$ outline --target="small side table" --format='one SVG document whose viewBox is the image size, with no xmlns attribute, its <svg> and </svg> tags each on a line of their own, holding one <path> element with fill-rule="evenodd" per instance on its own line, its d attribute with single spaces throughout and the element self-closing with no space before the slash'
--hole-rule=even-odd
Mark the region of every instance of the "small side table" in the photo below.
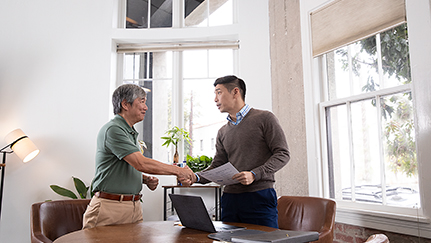
<svg viewBox="0 0 431 243">
<path fill-rule="evenodd" d="M 221 217 L 221 207 L 220 203 L 222 188 L 220 185 L 201 185 L 183 186 L 174 185 L 170 186 L 162 186 L 164 189 L 164 219 L 166 222 L 167 218 L 167 199 L 168 189 L 171 189 L 171 194 L 175 194 L 175 188 L 201 188 L 199 189 L 206 188 L 214 188 L 215 194 L 215 218 L 218 222 L 219 221 Z M 171 205 L 171 212 L 173 213 L 174 209 Z"/>
</svg>

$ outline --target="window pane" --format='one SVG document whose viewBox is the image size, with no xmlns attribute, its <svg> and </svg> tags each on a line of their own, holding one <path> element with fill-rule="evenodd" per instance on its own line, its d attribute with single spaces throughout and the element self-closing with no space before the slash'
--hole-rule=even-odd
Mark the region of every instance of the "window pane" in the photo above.
<svg viewBox="0 0 431 243">
<path fill-rule="evenodd" d="M 208 1 L 204 0 L 185 0 L 185 26 L 204 27 L 208 26 Z"/>
<path fill-rule="evenodd" d="M 381 44 L 382 61 L 383 73 L 384 71 L 383 87 L 392 87 L 411 82 L 411 73 L 409 55 L 409 50 L 407 30 L 407 24 L 404 24 L 384 32 L 380 34 Z"/>
<path fill-rule="evenodd" d="M 233 73 L 233 57 L 234 51 L 231 49 L 217 49 L 215 50 L 209 50 L 209 77 L 219 77 L 231 74 Z"/>
<path fill-rule="evenodd" d="M 358 42 L 353 44 L 348 47 L 349 49 L 351 61 L 350 67 L 352 74 L 351 89 L 349 93 L 343 94 L 343 97 L 351 95 L 356 95 L 362 93 L 374 91 L 379 89 L 379 77 L 377 59 L 377 53 L 368 51 L 369 49 L 374 50 L 376 49 L 376 45 L 375 41 L 371 41 L 371 44 L 365 48 L 364 44 L 362 42 Z"/>
<path fill-rule="evenodd" d="M 213 140 L 215 139 L 219 128 L 227 122 L 225 113 L 220 113 L 215 104 L 214 99 L 214 79 L 193 79 L 191 80 L 184 80 L 183 86 L 184 90 L 184 126 L 189 132 L 193 142 L 192 146 L 186 146 L 190 149 L 185 148 L 184 155 L 189 154 L 192 156 L 205 155 L 209 157 L 213 157 L 215 153 Z"/>
<path fill-rule="evenodd" d="M 126 24 L 126 28 L 148 28 L 148 1 L 146 0 L 127 0 Z"/>
<path fill-rule="evenodd" d="M 327 67 L 327 71 L 328 77 L 327 76 L 328 83 L 329 99 L 331 100 L 344 97 L 347 95 L 346 93 L 350 92 L 350 79 L 348 65 L 347 46 L 336 51 L 328 53 L 326 56 Z"/>
<path fill-rule="evenodd" d="M 377 113 L 375 105 L 375 100 L 365 100 L 357 102 L 351 104 L 352 124 L 353 153 L 355 173 L 355 201 L 361 202 L 382 203 L 381 195 L 376 193 L 381 191 L 380 186 L 382 181 L 381 176 L 381 169 L 379 146 L 380 141 L 378 128 Z"/>
<path fill-rule="evenodd" d="M 391 87 L 402 85 L 411 82 L 411 76 L 407 30 L 407 25 L 404 24 L 379 34 L 338 49 L 326 55 L 327 71 L 328 93 L 330 100 L 341 98 Z"/>
<path fill-rule="evenodd" d="M 163 142 L 160 137 L 164 136 L 164 132 L 172 126 L 172 117 L 171 113 L 172 99 L 172 52 L 156 52 L 154 53 L 133 53 L 124 55 L 124 70 L 123 83 L 133 83 L 145 88 L 147 92 L 147 103 L 148 109 L 146 113 L 144 121 L 138 123 L 134 126 L 139 133 L 138 139 L 143 141 L 147 147 L 144 154 L 146 157 L 153 158 L 163 161 L 172 161 L 172 156 L 170 149 L 161 146 Z"/>
<path fill-rule="evenodd" d="M 150 26 L 151 28 L 172 27 L 172 0 L 151 0 L 151 13 Z"/>
<path fill-rule="evenodd" d="M 172 27 L 172 0 L 127 0 L 127 9 L 126 28 L 147 28 L 149 27 L 153 28 Z M 150 25 L 148 25 L 148 6 L 151 6 L 150 21 Z"/>
<path fill-rule="evenodd" d="M 341 199 L 346 196 L 346 192 L 350 197 L 350 194 L 344 190 L 350 190 L 351 184 L 350 168 L 349 141 L 348 137 L 347 114 L 346 105 L 339 105 L 341 106 L 330 107 L 326 109 L 327 120 L 328 148 L 328 159 L 329 163 L 331 195 L 332 198 Z"/>
<path fill-rule="evenodd" d="M 216 26 L 233 24 L 233 7 L 232 0 L 210 0 L 209 4 L 210 8 L 209 25 L 210 26 Z"/>
<path fill-rule="evenodd" d="M 420 206 L 418 180 L 414 123 L 413 106 L 410 92 L 403 94 L 397 94 L 386 96 L 381 99 L 382 107 L 382 123 L 385 162 L 387 191 L 387 204 L 406 207 Z"/>
<path fill-rule="evenodd" d="M 192 27 L 190 26 L 197 27 L 215 26 L 233 24 L 233 5 L 232 0 L 185 0 L 185 26 Z"/>
<path fill-rule="evenodd" d="M 173 53 L 171 52 L 154 52 L 153 55 L 153 63 L 154 67 L 153 72 L 153 78 L 156 79 L 164 79 L 166 78 L 171 79 L 173 74 L 172 72 L 173 68 Z"/>
<path fill-rule="evenodd" d="M 184 74 L 184 78 L 197 78 L 208 77 L 208 50 L 195 50 L 193 51 L 184 51 L 183 54 L 183 58 L 184 62 L 183 66 Z"/>
</svg>

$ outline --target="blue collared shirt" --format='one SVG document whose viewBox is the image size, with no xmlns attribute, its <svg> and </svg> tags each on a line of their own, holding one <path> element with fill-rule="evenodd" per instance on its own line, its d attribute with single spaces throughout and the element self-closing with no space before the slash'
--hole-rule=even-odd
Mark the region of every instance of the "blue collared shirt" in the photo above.
<svg viewBox="0 0 431 243">
<path fill-rule="evenodd" d="M 246 104 L 236 115 L 236 122 L 233 121 L 230 117 L 230 115 L 227 116 L 227 120 L 233 124 L 234 125 L 238 125 L 240 123 L 250 110 L 251 108 L 250 106 Z"/>
</svg>

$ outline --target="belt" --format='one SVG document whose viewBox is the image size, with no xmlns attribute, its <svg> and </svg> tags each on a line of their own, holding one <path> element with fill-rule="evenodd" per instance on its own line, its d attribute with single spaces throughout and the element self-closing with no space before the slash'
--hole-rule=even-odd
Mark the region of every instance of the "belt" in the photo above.
<svg viewBox="0 0 431 243">
<path fill-rule="evenodd" d="M 100 191 L 99 191 L 95 193 L 95 197 L 96 196 L 100 198 L 112 200 L 121 201 L 136 201 L 140 200 L 142 196 L 141 194 L 133 195 L 129 195 L 113 194 Z"/>
</svg>

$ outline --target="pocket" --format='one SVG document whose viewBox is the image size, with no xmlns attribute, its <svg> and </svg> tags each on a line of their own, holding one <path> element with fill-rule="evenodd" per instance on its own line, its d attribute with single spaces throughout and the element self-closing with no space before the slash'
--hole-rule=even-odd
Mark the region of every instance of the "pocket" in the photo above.
<svg viewBox="0 0 431 243">
<path fill-rule="evenodd" d="M 83 229 L 88 228 L 92 228 L 96 226 L 98 218 L 100 211 L 101 203 L 97 198 L 93 198 L 90 202 L 90 204 L 88 205 L 83 217 Z"/>
</svg>

